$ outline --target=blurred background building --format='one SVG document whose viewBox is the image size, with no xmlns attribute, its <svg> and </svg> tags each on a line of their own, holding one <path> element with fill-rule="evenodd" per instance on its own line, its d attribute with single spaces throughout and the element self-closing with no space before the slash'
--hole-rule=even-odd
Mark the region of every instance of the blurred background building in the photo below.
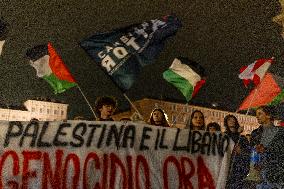
<svg viewBox="0 0 284 189">
<path fill-rule="evenodd" d="M 0 110 L 0 120 L 11 121 L 29 121 L 32 119 L 37 119 L 40 121 L 58 121 L 67 120 L 67 112 L 68 104 L 66 104 L 52 100 L 42 98 L 38 98 L 35 100 L 28 100 L 24 102 L 24 106 L 15 106 L 1 105 Z"/>
<path fill-rule="evenodd" d="M 258 127 L 259 125 L 255 116 L 248 115 L 214 109 L 197 106 L 189 105 L 181 103 L 170 102 L 166 101 L 144 98 L 145 99 L 135 101 L 134 104 L 137 108 L 144 119 L 144 121 L 148 121 L 152 110 L 155 108 L 161 108 L 167 113 L 169 123 L 172 124 L 175 120 L 175 127 L 184 128 L 193 111 L 198 110 L 202 111 L 205 117 L 206 125 L 211 122 L 216 122 L 221 125 L 222 131 L 224 131 L 223 123 L 225 115 L 232 114 L 236 116 L 240 124 L 244 129 L 244 133 L 250 133 L 254 129 Z M 112 117 L 116 120 L 126 117 L 132 118 L 138 115 L 135 113 L 134 109 L 129 110 L 131 111 L 119 113 Z"/>
</svg>

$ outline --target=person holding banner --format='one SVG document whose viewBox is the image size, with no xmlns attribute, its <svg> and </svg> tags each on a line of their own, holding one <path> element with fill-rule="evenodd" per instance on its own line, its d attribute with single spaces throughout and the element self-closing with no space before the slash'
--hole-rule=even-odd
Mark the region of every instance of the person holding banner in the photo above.
<svg viewBox="0 0 284 189">
<path fill-rule="evenodd" d="M 228 178 L 227 180 L 226 189 L 242 189 L 244 186 L 244 180 L 249 170 L 249 160 L 250 154 L 249 147 L 249 143 L 245 137 L 240 134 L 241 132 L 239 131 L 241 127 L 240 126 L 237 119 L 234 115 L 227 115 L 224 119 L 225 134 L 227 134 L 234 142 L 235 143 L 234 148 L 232 152 L 231 161 Z"/>
<path fill-rule="evenodd" d="M 256 109 L 256 115 L 258 122 L 260 125 L 257 129 L 253 130 L 251 136 L 252 136 L 251 143 L 252 146 L 259 155 L 261 159 L 257 163 L 253 168 L 259 171 L 259 176 L 260 182 L 256 186 L 257 189 L 273 189 L 275 188 L 280 189 L 284 189 L 284 150 L 283 146 L 284 142 L 284 128 L 274 126 L 273 122 L 274 120 L 272 115 L 273 111 L 272 107 L 266 106 L 261 106 Z"/>
<path fill-rule="evenodd" d="M 98 116 L 97 120 L 95 121 L 114 121 L 111 116 L 113 115 L 117 107 L 117 102 L 115 98 L 114 97 L 104 96 L 103 97 L 99 97 L 96 99 L 95 106 L 95 111 Z"/>
<path fill-rule="evenodd" d="M 197 110 L 193 111 L 190 117 L 189 121 L 186 126 L 185 128 L 189 128 L 191 130 L 204 130 L 206 129 L 205 124 L 205 120 L 204 115 L 200 110 Z"/>
<path fill-rule="evenodd" d="M 170 127 L 168 123 L 166 115 L 164 111 L 160 108 L 155 108 L 152 112 L 149 120 L 149 124 L 157 126 L 166 127 Z"/>
</svg>

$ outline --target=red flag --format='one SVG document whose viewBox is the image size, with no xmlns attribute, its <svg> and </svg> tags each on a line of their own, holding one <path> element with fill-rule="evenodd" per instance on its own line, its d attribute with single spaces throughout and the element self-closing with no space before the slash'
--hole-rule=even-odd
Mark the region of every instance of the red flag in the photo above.
<svg viewBox="0 0 284 189">
<path fill-rule="evenodd" d="M 284 79 L 278 76 L 276 76 L 270 73 L 266 73 L 261 83 L 254 89 L 249 94 L 242 103 L 238 110 L 243 110 L 247 109 L 251 107 L 256 107 L 264 105 L 272 105 L 277 104 L 283 101 L 284 97 L 284 92 L 283 88 L 284 84 Z"/>
<path fill-rule="evenodd" d="M 244 80 L 243 81 L 244 84 L 247 88 L 247 86 L 252 80 L 255 85 L 258 85 L 264 76 L 274 59 L 275 58 L 270 58 L 272 59 L 259 59 L 254 62 L 254 63 L 247 66 L 242 67 L 240 70 L 239 78 Z"/>
</svg>

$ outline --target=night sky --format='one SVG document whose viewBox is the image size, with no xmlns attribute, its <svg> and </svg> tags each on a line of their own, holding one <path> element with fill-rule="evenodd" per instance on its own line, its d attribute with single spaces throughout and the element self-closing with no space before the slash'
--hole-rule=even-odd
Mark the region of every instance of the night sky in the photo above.
<svg viewBox="0 0 284 189">
<path fill-rule="evenodd" d="M 77 88 L 73 88 L 59 95 L 54 95 L 50 86 L 43 80 L 36 77 L 36 72 L 29 64 L 25 54 L 28 48 L 51 41 L 92 105 L 96 98 L 102 95 L 112 95 L 117 97 L 119 101 L 119 108 L 122 112 L 130 106 L 120 91 L 79 45 L 80 41 L 96 33 L 109 31 L 116 28 L 157 18 L 173 13 L 181 20 L 183 26 L 176 35 L 168 40 L 164 49 L 154 64 L 144 67 L 143 71 L 134 85 L 126 94 L 133 100 L 149 97 L 157 99 L 181 102 L 186 102 L 182 94 L 162 78 L 162 74 L 171 64 L 175 57 L 184 56 L 199 63 L 204 67 L 208 74 L 207 82 L 190 104 L 208 106 L 213 103 L 217 103 L 219 109 L 235 111 L 248 93 L 251 88 L 246 89 L 238 77 L 240 67 L 253 63 L 257 59 L 275 57 L 276 63 L 270 67 L 269 71 L 281 76 L 284 70 L 284 41 L 281 36 L 282 26 L 273 22 L 272 18 L 281 12 L 281 7 L 279 2 L 275 0 L 232 0 L 172 1 L 135 1 L 131 0 L 123 1 L 114 0 L 102 1 L 62 0 L 11 0 L 0 2 L 0 15 L 9 25 L 9 31 L 1 58 L 0 81 L 1 85 L 0 98 L 2 104 L 22 104 L 25 100 L 37 97 L 45 97 L 62 101 L 69 104 L 69 119 L 79 114 L 90 118 L 92 114 Z"/>
</svg>

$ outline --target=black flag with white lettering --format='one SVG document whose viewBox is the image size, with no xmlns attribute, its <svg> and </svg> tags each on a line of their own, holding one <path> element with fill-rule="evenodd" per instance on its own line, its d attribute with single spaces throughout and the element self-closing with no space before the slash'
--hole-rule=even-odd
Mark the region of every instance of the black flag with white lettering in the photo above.
<svg viewBox="0 0 284 189">
<path fill-rule="evenodd" d="M 80 43 L 81 47 L 90 55 L 111 78 L 122 91 L 128 90 L 132 85 L 138 76 L 143 66 L 150 64 L 154 61 L 162 50 L 166 39 L 169 37 L 174 35 L 181 26 L 181 23 L 176 16 L 169 15 L 171 16 L 166 16 L 161 19 L 150 20 L 141 24 L 136 24 L 105 33 L 96 34 L 91 37 L 84 40 Z"/>
</svg>

